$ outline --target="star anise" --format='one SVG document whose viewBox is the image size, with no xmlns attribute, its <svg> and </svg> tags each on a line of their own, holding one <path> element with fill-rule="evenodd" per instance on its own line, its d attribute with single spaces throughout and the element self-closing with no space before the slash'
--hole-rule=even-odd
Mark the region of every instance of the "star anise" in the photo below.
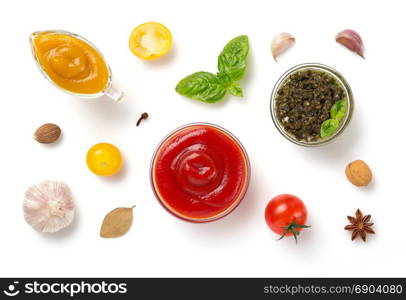
<svg viewBox="0 0 406 300">
<path fill-rule="evenodd" d="M 353 240 L 359 236 L 360 236 L 365 243 L 366 240 L 366 235 L 367 233 L 371 234 L 375 234 L 375 233 L 371 228 L 371 226 L 375 224 L 370 222 L 371 218 L 371 215 L 369 215 L 363 216 L 362 212 L 358 208 L 355 214 L 355 217 L 349 216 L 347 216 L 347 217 L 351 224 L 348 225 L 343 229 L 353 231 L 352 233 L 351 240 Z"/>
</svg>

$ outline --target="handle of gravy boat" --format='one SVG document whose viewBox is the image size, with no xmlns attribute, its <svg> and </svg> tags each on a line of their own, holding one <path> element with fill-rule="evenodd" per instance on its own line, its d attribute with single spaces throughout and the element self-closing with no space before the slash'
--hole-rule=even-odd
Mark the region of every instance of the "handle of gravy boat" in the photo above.
<svg viewBox="0 0 406 300">
<path fill-rule="evenodd" d="M 110 85 L 103 91 L 103 94 L 115 101 L 117 102 L 121 100 L 123 98 L 124 94 L 123 92 L 115 88 L 114 86 Z"/>
</svg>

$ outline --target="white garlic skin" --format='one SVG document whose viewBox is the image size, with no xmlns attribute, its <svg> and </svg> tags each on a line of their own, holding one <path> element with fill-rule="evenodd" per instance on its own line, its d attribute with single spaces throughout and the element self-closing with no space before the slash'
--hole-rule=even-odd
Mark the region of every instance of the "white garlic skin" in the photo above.
<svg viewBox="0 0 406 300">
<path fill-rule="evenodd" d="M 295 41 L 295 37 L 289 33 L 283 32 L 274 37 L 271 44 L 271 49 L 273 57 L 276 62 L 277 57 L 283 53 L 287 50 L 293 45 Z"/>
<path fill-rule="evenodd" d="M 69 186 L 62 182 L 52 181 L 44 181 L 39 184 L 29 187 L 26 192 L 23 204 L 24 217 L 27 223 L 40 232 L 47 232 L 51 233 L 56 232 L 66 227 L 72 223 L 74 216 L 75 205 Z"/>
</svg>

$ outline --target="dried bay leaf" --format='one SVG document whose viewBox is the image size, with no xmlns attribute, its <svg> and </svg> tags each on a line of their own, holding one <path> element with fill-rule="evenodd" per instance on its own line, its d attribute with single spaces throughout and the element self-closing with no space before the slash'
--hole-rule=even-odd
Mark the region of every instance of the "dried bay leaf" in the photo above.
<svg viewBox="0 0 406 300">
<path fill-rule="evenodd" d="M 112 238 L 119 237 L 123 235 L 128 232 L 129 228 L 131 227 L 133 216 L 133 209 L 135 206 L 129 208 L 121 207 L 115 209 L 108 213 L 105 217 L 102 224 L 100 232 L 100 236 L 104 238 Z"/>
</svg>

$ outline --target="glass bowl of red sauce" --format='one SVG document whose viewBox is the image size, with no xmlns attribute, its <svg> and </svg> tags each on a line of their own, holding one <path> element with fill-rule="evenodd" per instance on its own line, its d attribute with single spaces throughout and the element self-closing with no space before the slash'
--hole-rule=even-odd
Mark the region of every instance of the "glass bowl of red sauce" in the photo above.
<svg viewBox="0 0 406 300">
<path fill-rule="evenodd" d="M 190 222 L 203 223 L 217 220 L 232 212 L 239 204 L 244 197 L 249 184 L 250 174 L 250 165 L 248 156 L 244 148 L 235 136 L 226 130 L 216 125 L 205 123 L 193 123 L 181 127 L 168 134 L 158 146 L 153 156 L 151 164 L 151 183 L 154 194 L 163 207 L 176 217 Z"/>
</svg>

